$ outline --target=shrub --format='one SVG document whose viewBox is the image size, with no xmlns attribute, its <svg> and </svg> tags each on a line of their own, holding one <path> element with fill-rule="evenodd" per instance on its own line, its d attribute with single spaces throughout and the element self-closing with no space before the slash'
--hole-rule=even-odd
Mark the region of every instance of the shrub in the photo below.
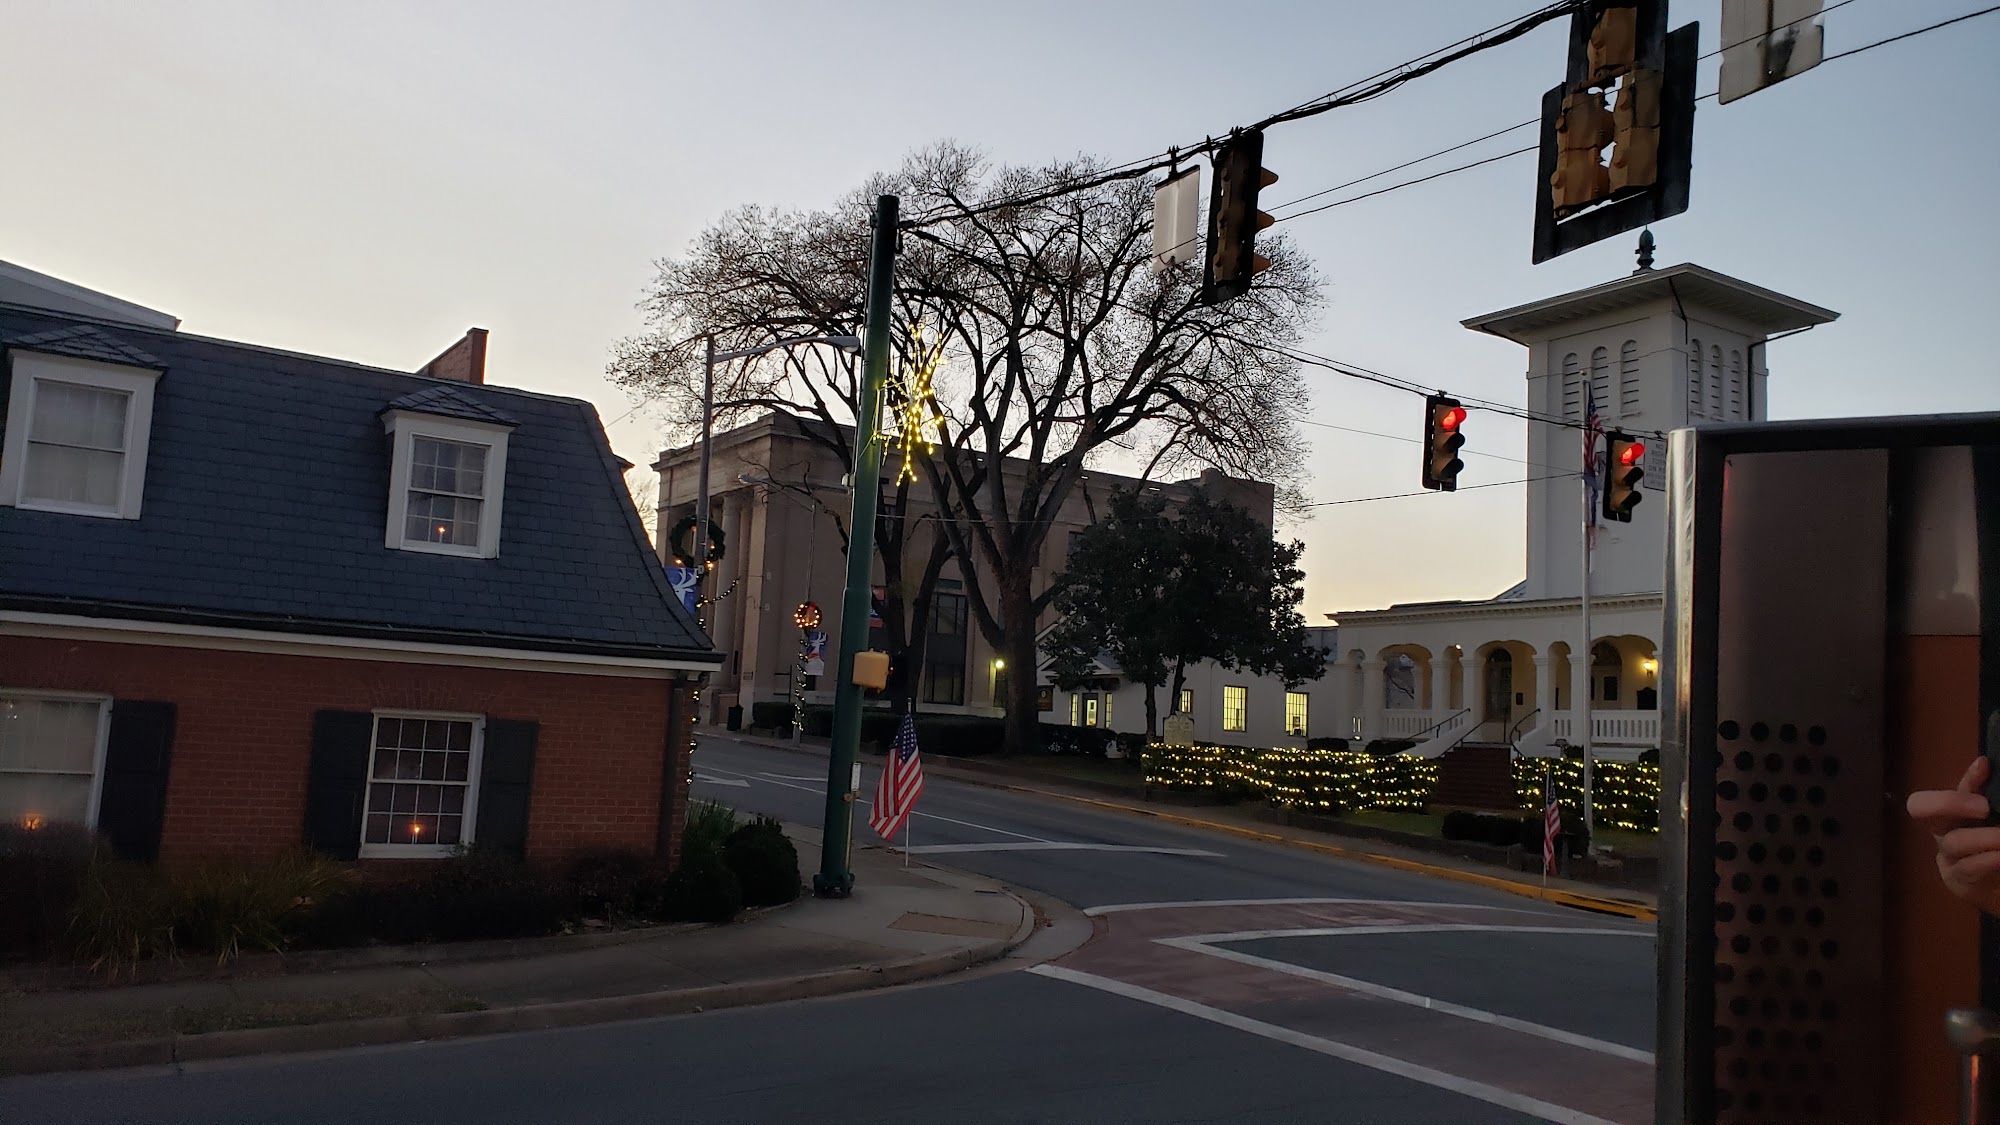
<svg viewBox="0 0 2000 1125">
<path fill-rule="evenodd" d="M 803 708 L 800 720 L 804 735 L 818 737 L 828 737 L 831 733 L 833 708 L 825 705 L 808 705 Z"/>
<path fill-rule="evenodd" d="M 665 875 L 660 861 L 649 853 L 628 849 L 583 849 L 571 856 L 564 869 L 562 882 L 572 909 L 577 915 L 604 918 L 651 916 L 659 912 Z"/>
<path fill-rule="evenodd" d="M 719 858 L 725 841 L 738 827 L 735 812 L 728 807 L 713 801 L 689 801 L 681 842 L 680 856 L 683 863 L 699 851 Z"/>
<path fill-rule="evenodd" d="M 1441 827 L 1441 837 L 1446 840 L 1470 840 L 1478 838 L 1482 834 L 1478 814 L 1462 811 L 1452 811 L 1444 815 Z"/>
<path fill-rule="evenodd" d="M 0 957 L 45 956 L 52 952 L 65 931 L 97 844 L 91 834 L 80 826 L 52 825 L 32 830 L 0 826 L 0 905 Z"/>
<path fill-rule="evenodd" d="M 1486 842 L 1497 846 L 1508 847 L 1521 842 L 1521 821 L 1517 818 L 1509 816 L 1480 816 Z"/>
<path fill-rule="evenodd" d="M 165 879 L 156 867 L 113 859 L 101 852 L 86 867 L 78 887 L 73 916 L 62 943 L 67 956 L 94 971 L 102 970 L 114 977 L 133 970 L 140 961 L 157 956 L 174 955 L 174 921 L 171 899 Z"/>
<path fill-rule="evenodd" d="M 775 730 L 792 726 L 794 705 L 788 701 L 755 701 L 751 708 L 751 727 Z"/>
<path fill-rule="evenodd" d="M 1395 738 L 1378 738 L 1368 742 L 1364 748 L 1365 753 L 1378 756 L 1385 756 L 1398 754 L 1415 746 L 1414 740 Z"/>
<path fill-rule="evenodd" d="M 733 919 L 743 906 L 743 891 L 739 880 L 716 851 L 694 850 L 684 854 L 680 865 L 665 881 L 663 911 L 667 920 L 724 923 Z"/>
<path fill-rule="evenodd" d="M 570 917 L 571 896 L 554 880 L 509 856 L 475 849 L 452 857 L 411 878 L 397 881 L 356 883 L 327 899 L 304 920 L 303 939 L 313 945 L 332 946 L 507 939 L 556 933 Z"/>
<path fill-rule="evenodd" d="M 1003 719 L 980 716 L 933 715 L 918 714 L 916 721 L 916 729 L 919 745 L 923 752 L 947 756 L 975 756 L 997 753 L 1003 748 L 1005 729 Z M 893 727 L 888 737 L 893 739 Z"/>
<path fill-rule="evenodd" d="M 726 865 L 739 881 L 743 905 L 750 906 L 777 905 L 795 900 L 800 895 L 801 883 L 797 851 L 777 821 L 760 817 L 756 822 L 737 828 L 726 840 L 722 853 Z"/>
<path fill-rule="evenodd" d="M 1346 751 L 1349 747 L 1349 740 L 1345 738 L 1331 737 L 1316 737 L 1308 740 L 1307 749 L 1318 751 L 1322 750 L 1331 751 Z"/>
<path fill-rule="evenodd" d="M 173 926 L 174 949 L 213 955 L 224 963 L 249 950 L 282 951 L 301 930 L 305 916 L 323 901 L 338 894 L 351 881 L 347 869 L 322 856 L 301 849 L 268 856 L 206 860 L 172 874 L 168 880 L 169 909 Z"/>
</svg>

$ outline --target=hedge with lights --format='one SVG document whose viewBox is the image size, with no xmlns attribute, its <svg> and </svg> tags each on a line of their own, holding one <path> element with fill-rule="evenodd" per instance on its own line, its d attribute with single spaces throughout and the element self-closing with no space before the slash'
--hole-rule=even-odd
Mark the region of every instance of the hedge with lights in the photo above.
<svg viewBox="0 0 2000 1125">
<path fill-rule="evenodd" d="M 1647 833 L 1658 831 L 1660 808 L 1660 767 L 1655 763 L 1598 761 L 1593 764 L 1592 795 L 1593 822 L 1604 826 L 1627 831 Z M 1518 798 L 1525 809 L 1542 808 L 1544 777 L 1551 770 L 1558 804 L 1566 809 L 1580 811 L 1582 802 L 1582 760 L 1573 758 L 1551 759 L 1526 758 L 1513 761 L 1513 779 Z"/>
<path fill-rule="evenodd" d="M 1199 745 L 1186 747 L 1154 746 L 1146 754 L 1146 782 L 1153 787 L 1226 799 L 1238 798 L 1261 799 L 1292 810 L 1335 814 L 1347 810 L 1372 809 L 1422 812 L 1437 779 L 1437 762 L 1396 755 L 1378 756 L 1356 751 L 1295 748 L 1251 748 Z"/>
</svg>

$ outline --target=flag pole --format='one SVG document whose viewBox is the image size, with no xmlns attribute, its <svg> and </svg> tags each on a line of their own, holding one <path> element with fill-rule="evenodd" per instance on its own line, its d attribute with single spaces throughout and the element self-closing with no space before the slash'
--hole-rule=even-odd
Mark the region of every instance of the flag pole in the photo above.
<svg viewBox="0 0 2000 1125">
<path fill-rule="evenodd" d="M 1587 848 L 1595 851 L 1592 802 L 1593 748 L 1591 709 L 1591 697 L 1595 689 L 1590 600 L 1594 515 L 1592 478 L 1596 471 L 1595 435 L 1586 429 L 1587 450 L 1584 479 L 1579 483 L 1582 503 L 1580 597 L 1581 619 L 1581 646 L 1579 654 L 1585 674 L 1582 678 L 1583 690 L 1577 693 L 1575 706 L 1582 747 L 1582 812 Z"/>
<path fill-rule="evenodd" d="M 907 870 L 910 860 L 910 851 L 914 816 L 912 812 L 905 817 L 905 846 L 903 860 L 903 865 Z"/>
</svg>

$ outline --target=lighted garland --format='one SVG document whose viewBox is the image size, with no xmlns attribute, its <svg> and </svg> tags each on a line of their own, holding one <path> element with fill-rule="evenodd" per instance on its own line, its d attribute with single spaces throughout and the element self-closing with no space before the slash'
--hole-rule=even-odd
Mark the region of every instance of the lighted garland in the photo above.
<svg viewBox="0 0 2000 1125">
<path fill-rule="evenodd" d="M 943 339 L 927 344 L 921 326 L 913 324 L 911 328 L 910 358 L 896 379 L 900 401 L 896 404 L 894 424 L 885 435 L 902 456 L 896 483 L 915 482 L 915 461 L 919 447 L 927 455 L 933 452 L 943 429 L 942 415 L 937 406 L 933 385 L 934 372 L 943 353 Z"/>
<path fill-rule="evenodd" d="M 1592 769 L 1592 820 L 1595 825 L 1648 834 L 1659 830 L 1661 781 L 1659 765 L 1653 763 L 1596 761 Z M 1525 809 L 1541 808 L 1545 771 L 1551 771 L 1559 805 L 1580 814 L 1582 803 L 1582 762 L 1579 758 L 1541 759 L 1517 759 L 1513 764 L 1513 779 L 1517 796 Z"/>
</svg>

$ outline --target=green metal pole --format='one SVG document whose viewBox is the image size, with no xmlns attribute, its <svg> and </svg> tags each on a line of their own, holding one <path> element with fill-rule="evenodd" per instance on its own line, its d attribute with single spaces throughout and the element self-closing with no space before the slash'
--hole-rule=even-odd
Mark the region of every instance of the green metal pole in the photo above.
<svg viewBox="0 0 2000 1125">
<path fill-rule="evenodd" d="M 864 375 L 855 430 L 847 580 L 843 605 L 822 846 L 822 867 L 814 879 L 815 894 L 845 897 L 852 890 L 854 878 L 850 865 L 853 803 L 859 798 L 852 780 L 861 727 L 863 692 L 853 681 L 854 656 L 868 645 L 874 535 L 882 457 L 880 417 L 887 375 L 894 264 L 898 238 L 899 198 L 885 194 L 877 200 L 870 260 L 864 345 Z"/>
</svg>

